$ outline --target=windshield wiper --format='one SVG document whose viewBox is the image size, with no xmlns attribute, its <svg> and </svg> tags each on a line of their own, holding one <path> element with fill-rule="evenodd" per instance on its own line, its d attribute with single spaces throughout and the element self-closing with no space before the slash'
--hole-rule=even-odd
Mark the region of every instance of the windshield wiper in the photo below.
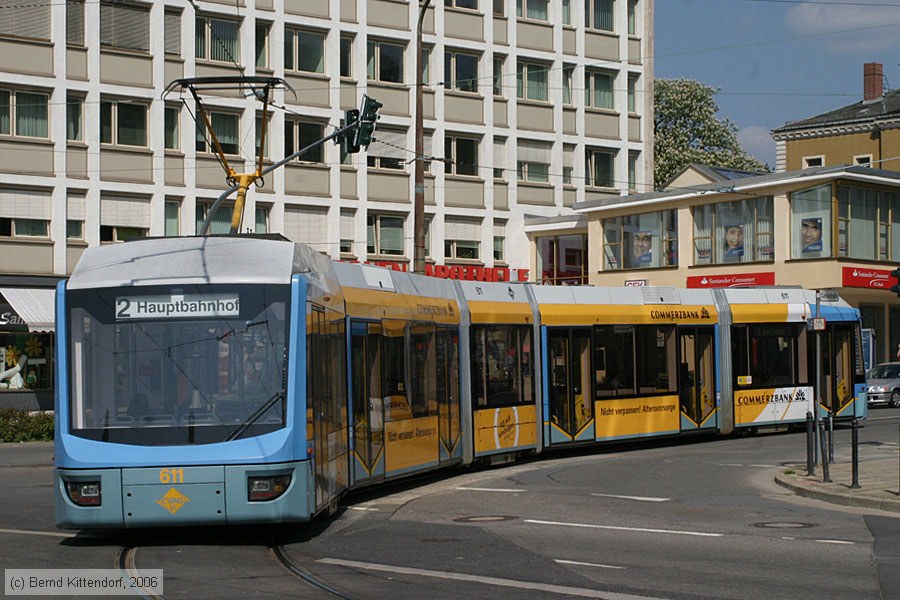
<svg viewBox="0 0 900 600">
<path fill-rule="evenodd" d="M 274 405 L 278 399 L 284 397 L 284 391 L 278 391 L 258 408 L 249 418 L 242 423 L 233 431 L 227 437 L 225 441 L 232 441 L 240 436 Z"/>
</svg>

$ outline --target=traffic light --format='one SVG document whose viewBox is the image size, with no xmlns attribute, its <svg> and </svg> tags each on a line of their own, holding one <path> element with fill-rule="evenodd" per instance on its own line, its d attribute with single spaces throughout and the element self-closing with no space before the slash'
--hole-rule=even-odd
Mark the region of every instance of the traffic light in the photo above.
<svg viewBox="0 0 900 600">
<path fill-rule="evenodd" d="M 376 126 L 376 121 L 379 119 L 378 110 L 384 105 L 368 95 L 364 95 L 359 117 L 359 123 L 354 141 L 354 146 L 367 148 L 372 139 Z"/>
<path fill-rule="evenodd" d="M 353 127 L 342 133 L 340 141 L 344 152 L 348 154 L 358 153 L 360 149 L 359 145 L 356 141 L 360 111 L 355 109 L 345 111 L 344 123 L 344 127 Z"/>
<path fill-rule="evenodd" d="M 890 291 L 894 293 L 900 298 L 900 267 L 891 272 L 891 276 L 899 282 L 890 288 Z"/>
</svg>

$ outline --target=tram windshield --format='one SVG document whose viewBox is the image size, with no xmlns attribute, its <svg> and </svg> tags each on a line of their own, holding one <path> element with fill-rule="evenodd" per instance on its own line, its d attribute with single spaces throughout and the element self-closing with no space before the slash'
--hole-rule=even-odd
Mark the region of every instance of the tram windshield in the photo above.
<svg viewBox="0 0 900 600">
<path fill-rule="evenodd" d="M 156 286 L 70 291 L 68 295 L 70 326 L 69 355 L 70 431 L 76 436 L 118 443 L 153 446 L 207 444 L 263 434 L 282 428 L 285 424 L 286 336 L 288 328 L 289 286 L 268 285 L 223 285 L 215 286 Z"/>
</svg>

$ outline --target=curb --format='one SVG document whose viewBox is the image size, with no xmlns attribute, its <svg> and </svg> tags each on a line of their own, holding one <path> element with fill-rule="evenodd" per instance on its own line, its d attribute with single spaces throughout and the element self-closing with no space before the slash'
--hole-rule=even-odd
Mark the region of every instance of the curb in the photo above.
<svg viewBox="0 0 900 600">
<path fill-rule="evenodd" d="M 874 497 L 863 492 L 853 491 L 846 487 L 846 491 L 840 490 L 826 489 L 820 486 L 842 484 L 826 484 L 816 480 L 791 476 L 775 475 L 775 482 L 779 485 L 792 491 L 799 496 L 805 497 L 843 506 L 874 509 L 890 512 L 900 513 L 900 498 L 895 499 Z"/>
</svg>

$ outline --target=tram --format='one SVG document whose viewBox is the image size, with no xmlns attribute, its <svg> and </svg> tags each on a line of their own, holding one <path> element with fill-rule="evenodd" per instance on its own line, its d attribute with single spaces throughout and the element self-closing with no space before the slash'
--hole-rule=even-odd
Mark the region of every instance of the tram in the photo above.
<svg viewBox="0 0 900 600">
<path fill-rule="evenodd" d="M 658 436 L 710 435 L 803 422 L 811 409 L 846 419 L 866 415 L 858 312 L 841 301 L 815 306 L 815 293 L 797 289 L 716 289 L 553 287 L 528 284 L 441 280 L 365 265 L 334 262 L 306 246 L 275 236 L 213 236 L 139 240 L 87 249 L 70 278 L 57 288 L 57 381 L 55 455 L 56 525 L 71 529 L 298 522 L 335 509 L 346 491 L 430 470 L 481 462 L 494 464 L 561 447 Z M 821 346 L 823 382 L 814 382 L 817 341 Z M 820 332 L 810 328 L 817 307 L 827 327 Z"/>
</svg>

